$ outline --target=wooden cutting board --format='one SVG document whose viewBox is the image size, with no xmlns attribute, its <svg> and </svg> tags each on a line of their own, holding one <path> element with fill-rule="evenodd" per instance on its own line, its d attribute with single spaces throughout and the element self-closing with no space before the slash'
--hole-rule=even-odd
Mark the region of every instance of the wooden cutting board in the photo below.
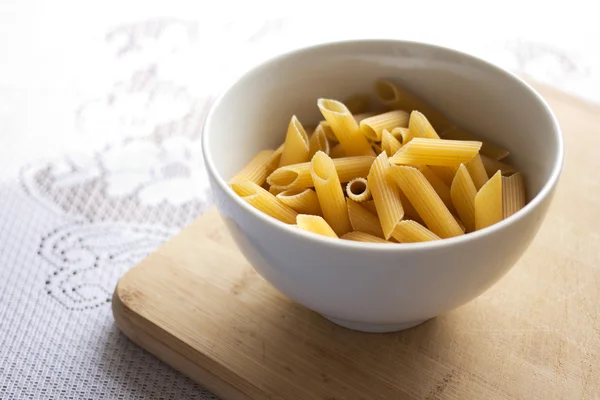
<svg viewBox="0 0 600 400">
<path fill-rule="evenodd" d="M 539 89 L 556 113 L 564 130 L 567 153 L 565 169 L 549 214 L 537 238 L 515 268 L 492 289 L 468 304 L 410 330 L 391 334 L 365 334 L 343 329 L 285 298 L 254 272 L 237 250 L 216 211 L 212 209 L 130 271 L 119 282 L 112 301 L 116 323 L 127 337 L 224 399 L 463 399 L 600 399 L 600 141 L 600 108 L 543 87 Z"/>
</svg>

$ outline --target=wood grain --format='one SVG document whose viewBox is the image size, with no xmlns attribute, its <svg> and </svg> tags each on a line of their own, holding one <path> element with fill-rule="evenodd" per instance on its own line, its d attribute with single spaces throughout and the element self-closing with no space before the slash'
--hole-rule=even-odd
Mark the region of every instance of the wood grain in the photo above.
<svg viewBox="0 0 600 400">
<path fill-rule="evenodd" d="M 600 206 L 600 159 L 597 155 L 600 147 L 600 108 L 545 88 L 538 88 L 556 113 L 564 131 L 567 152 L 564 171 L 550 211 L 538 236 L 516 267 L 493 288 L 469 304 L 407 331 L 393 334 L 364 334 L 343 329 L 285 298 L 254 272 L 236 249 L 215 210 L 208 212 L 123 277 L 114 294 L 113 309 L 117 326 L 132 340 L 225 399 L 514 399 L 600 399 Z"/>
</svg>

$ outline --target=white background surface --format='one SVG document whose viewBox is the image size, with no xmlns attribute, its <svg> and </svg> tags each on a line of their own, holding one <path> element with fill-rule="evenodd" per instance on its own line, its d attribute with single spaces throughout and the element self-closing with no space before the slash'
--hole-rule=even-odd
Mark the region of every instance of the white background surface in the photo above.
<svg viewBox="0 0 600 400">
<path fill-rule="evenodd" d="M 328 40 L 358 38 L 396 38 L 429 41 L 472 53 L 513 71 L 600 103 L 600 27 L 592 1 L 575 0 L 551 6 L 546 2 L 509 1 L 497 2 L 460 1 L 362 2 L 242 2 L 220 1 L 127 2 L 112 0 L 100 2 L 8 0 L 0 2 L 0 398 L 150 398 L 211 398 L 204 391 L 129 342 L 114 327 L 108 299 L 118 277 L 142 257 L 208 207 L 210 202 L 198 142 L 202 120 L 211 100 L 223 85 L 255 63 L 283 51 Z"/>
</svg>

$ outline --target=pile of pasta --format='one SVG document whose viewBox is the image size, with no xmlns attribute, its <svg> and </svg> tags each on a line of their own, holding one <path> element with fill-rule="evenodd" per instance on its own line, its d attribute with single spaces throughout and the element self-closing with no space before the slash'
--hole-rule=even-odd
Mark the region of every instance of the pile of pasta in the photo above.
<svg viewBox="0 0 600 400">
<path fill-rule="evenodd" d="M 291 119 L 284 142 L 277 150 L 261 150 L 229 183 L 234 191 L 253 207 L 282 222 L 324 236 L 364 242 L 387 243 L 425 242 L 458 236 L 490 226 L 513 214 L 525 205 L 525 188 L 522 174 L 501 160 L 509 155 L 508 151 L 457 126 L 443 114 L 415 94 L 387 80 L 379 80 L 375 86 L 381 112 L 369 112 L 369 95 L 357 95 L 342 102 L 331 99 L 319 99 L 317 105 L 324 119 L 315 128 L 304 127 L 295 115 Z"/>
</svg>

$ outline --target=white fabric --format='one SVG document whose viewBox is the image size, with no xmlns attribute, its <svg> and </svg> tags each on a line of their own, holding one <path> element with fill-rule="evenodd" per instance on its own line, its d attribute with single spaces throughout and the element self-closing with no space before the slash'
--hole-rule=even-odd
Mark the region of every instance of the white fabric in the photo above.
<svg viewBox="0 0 600 400">
<path fill-rule="evenodd" d="M 467 50 L 520 73 L 526 73 L 591 98 L 599 94 L 600 64 L 582 43 L 597 49 L 599 35 L 568 28 L 569 10 L 549 10 L 547 3 L 541 3 L 546 15 L 565 17 L 559 25 L 542 19 L 531 26 L 514 16 L 509 5 L 480 21 L 462 13 L 450 18 L 447 10 L 411 20 L 406 13 L 433 8 L 424 1 L 386 12 L 389 22 L 367 14 L 362 5 L 337 22 L 321 9 L 290 10 L 249 2 L 238 16 L 226 12 L 235 7 L 226 1 L 208 5 L 203 2 L 168 2 L 160 11 L 143 2 L 102 1 L 96 9 L 85 2 L 65 1 L 9 1 L 0 4 L 0 399 L 215 399 L 211 394 L 130 342 L 114 326 L 109 299 L 118 279 L 129 268 L 210 206 L 210 197 L 199 145 L 202 123 L 212 99 L 224 81 L 267 56 L 301 45 L 330 39 L 383 36 L 427 40 Z M 580 20 L 596 14 L 579 12 L 574 25 L 595 27 Z M 480 4 L 465 1 L 462 9 Z M 461 9 L 461 2 L 451 2 L 454 9 Z M 383 6 L 370 1 L 373 10 Z"/>
</svg>

